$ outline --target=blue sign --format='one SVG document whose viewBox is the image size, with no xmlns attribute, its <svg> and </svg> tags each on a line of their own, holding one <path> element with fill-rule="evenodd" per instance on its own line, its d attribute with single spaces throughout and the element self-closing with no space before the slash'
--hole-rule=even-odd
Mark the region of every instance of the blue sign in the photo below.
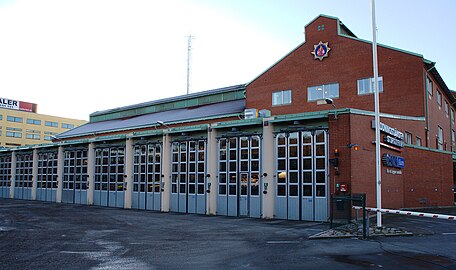
<svg viewBox="0 0 456 270">
<path fill-rule="evenodd" d="M 384 166 L 397 168 L 401 169 L 405 167 L 405 159 L 399 156 L 395 156 L 388 154 L 383 154 L 382 158 L 382 162 Z"/>
</svg>

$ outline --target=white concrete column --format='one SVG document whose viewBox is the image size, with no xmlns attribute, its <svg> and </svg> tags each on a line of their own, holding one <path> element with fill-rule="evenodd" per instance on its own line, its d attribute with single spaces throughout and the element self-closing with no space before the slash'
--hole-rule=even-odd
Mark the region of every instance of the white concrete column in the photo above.
<svg viewBox="0 0 456 270">
<path fill-rule="evenodd" d="M 217 190 L 218 186 L 217 171 L 217 163 L 218 157 L 217 148 L 217 130 L 209 127 L 208 134 L 207 139 L 208 137 L 207 146 L 207 173 L 211 176 L 207 178 L 207 183 L 208 187 L 207 188 L 209 192 L 207 195 L 207 208 L 206 214 L 212 215 L 216 215 L 217 205 Z"/>
<path fill-rule="evenodd" d="M 87 172 L 88 176 L 87 179 L 88 183 L 87 200 L 87 204 L 89 205 L 93 205 L 93 199 L 95 183 L 95 154 L 94 143 L 89 143 L 88 147 Z"/>
<path fill-rule="evenodd" d="M 162 207 L 161 211 L 165 212 L 169 212 L 170 207 L 171 181 L 171 151 L 170 136 L 167 134 L 163 134 L 162 157 L 162 194 L 161 199 L 162 199 L 161 203 Z"/>
<path fill-rule="evenodd" d="M 37 188 L 38 167 L 38 149 L 34 149 L 33 152 L 32 174 L 32 189 L 31 194 L 32 200 L 36 200 Z"/>
<path fill-rule="evenodd" d="M 128 138 L 126 139 L 125 148 L 125 163 L 124 180 L 125 186 L 124 191 L 125 195 L 124 208 L 131 208 L 132 202 L 133 179 L 133 140 L 132 138 Z"/>
<path fill-rule="evenodd" d="M 14 197 L 15 188 L 16 174 L 16 167 L 17 159 L 16 152 L 14 151 L 12 151 L 11 165 L 10 186 L 9 194 L 9 198 L 13 199 Z"/>
<path fill-rule="evenodd" d="M 265 118 L 263 121 L 262 163 L 262 168 L 263 176 L 262 174 L 263 190 L 263 201 L 263 213 L 262 218 L 274 218 L 274 209 L 275 187 L 274 176 L 275 172 L 274 155 L 274 138 L 273 127 L 269 120 L 274 118 Z"/>
<path fill-rule="evenodd" d="M 57 183 L 56 202 L 61 204 L 62 200 L 63 178 L 64 166 L 64 150 L 63 146 L 59 146 L 58 150 L 57 163 Z"/>
</svg>

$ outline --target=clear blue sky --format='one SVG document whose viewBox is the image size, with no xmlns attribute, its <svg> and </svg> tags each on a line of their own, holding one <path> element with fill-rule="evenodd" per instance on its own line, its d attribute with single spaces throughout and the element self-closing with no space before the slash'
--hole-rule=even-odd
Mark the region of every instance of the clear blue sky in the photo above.
<svg viewBox="0 0 456 270">
<path fill-rule="evenodd" d="M 191 1 L 177 0 L 162 1 L 130 0 L 0 0 L 0 97 L 37 103 L 40 113 L 88 120 L 88 114 L 96 111 L 179 95 L 186 93 L 187 35 L 194 35 L 192 57 L 191 92 L 195 92 L 249 82 L 302 42 L 304 26 L 320 14 L 337 17 L 359 38 L 372 40 L 371 0 L 329 0 L 323 1 L 299 0 L 195 0 Z M 453 49 L 456 42 L 455 18 L 456 14 L 456 0 L 421 1 L 417 0 L 376 0 L 378 43 L 421 54 L 424 58 L 437 62 L 436 67 L 450 89 L 456 90 L 456 54 Z"/>
</svg>

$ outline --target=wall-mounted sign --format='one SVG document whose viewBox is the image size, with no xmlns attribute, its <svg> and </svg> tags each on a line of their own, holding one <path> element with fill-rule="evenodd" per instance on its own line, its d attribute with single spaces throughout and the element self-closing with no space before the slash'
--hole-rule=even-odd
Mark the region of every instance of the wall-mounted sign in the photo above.
<svg viewBox="0 0 456 270">
<path fill-rule="evenodd" d="M 381 122 L 379 124 L 380 128 L 380 132 L 386 133 L 386 134 L 383 138 L 383 142 L 397 147 L 402 148 L 404 147 L 404 143 L 403 141 L 404 137 L 404 133 L 401 132 L 395 128 L 393 128 Z M 375 129 L 375 120 L 372 120 L 372 128 Z"/>
<path fill-rule="evenodd" d="M 20 101 L 3 98 L 0 98 L 0 108 L 5 108 L 9 109 L 25 111 L 32 112 L 36 112 L 37 105 L 36 104 Z"/>
<path fill-rule="evenodd" d="M 314 49 L 311 53 L 314 55 L 314 59 L 318 59 L 322 62 L 323 58 L 328 57 L 328 52 L 332 49 L 328 47 L 328 42 L 324 43 L 321 41 L 316 45 L 314 45 Z"/>
<path fill-rule="evenodd" d="M 399 156 L 396 156 L 388 154 L 383 154 L 382 157 L 382 162 L 384 166 L 397 168 L 402 169 L 405 167 L 405 159 Z"/>
</svg>

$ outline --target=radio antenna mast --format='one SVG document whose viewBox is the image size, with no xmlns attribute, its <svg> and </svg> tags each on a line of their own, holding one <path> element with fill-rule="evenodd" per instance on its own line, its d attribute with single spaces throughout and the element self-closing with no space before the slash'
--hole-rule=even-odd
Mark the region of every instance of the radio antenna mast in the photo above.
<svg viewBox="0 0 456 270">
<path fill-rule="evenodd" d="M 191 93 L 190 92 L 190 83 L 191 65 L 192 47 L 192 41 L 195 37 L 194 36 L 190 34 L 191 35 L 187 36 L 188 40 L 188 46 L 187 51 L 188 49 L 187 56 L 187 94 Z"/>
</svg>

